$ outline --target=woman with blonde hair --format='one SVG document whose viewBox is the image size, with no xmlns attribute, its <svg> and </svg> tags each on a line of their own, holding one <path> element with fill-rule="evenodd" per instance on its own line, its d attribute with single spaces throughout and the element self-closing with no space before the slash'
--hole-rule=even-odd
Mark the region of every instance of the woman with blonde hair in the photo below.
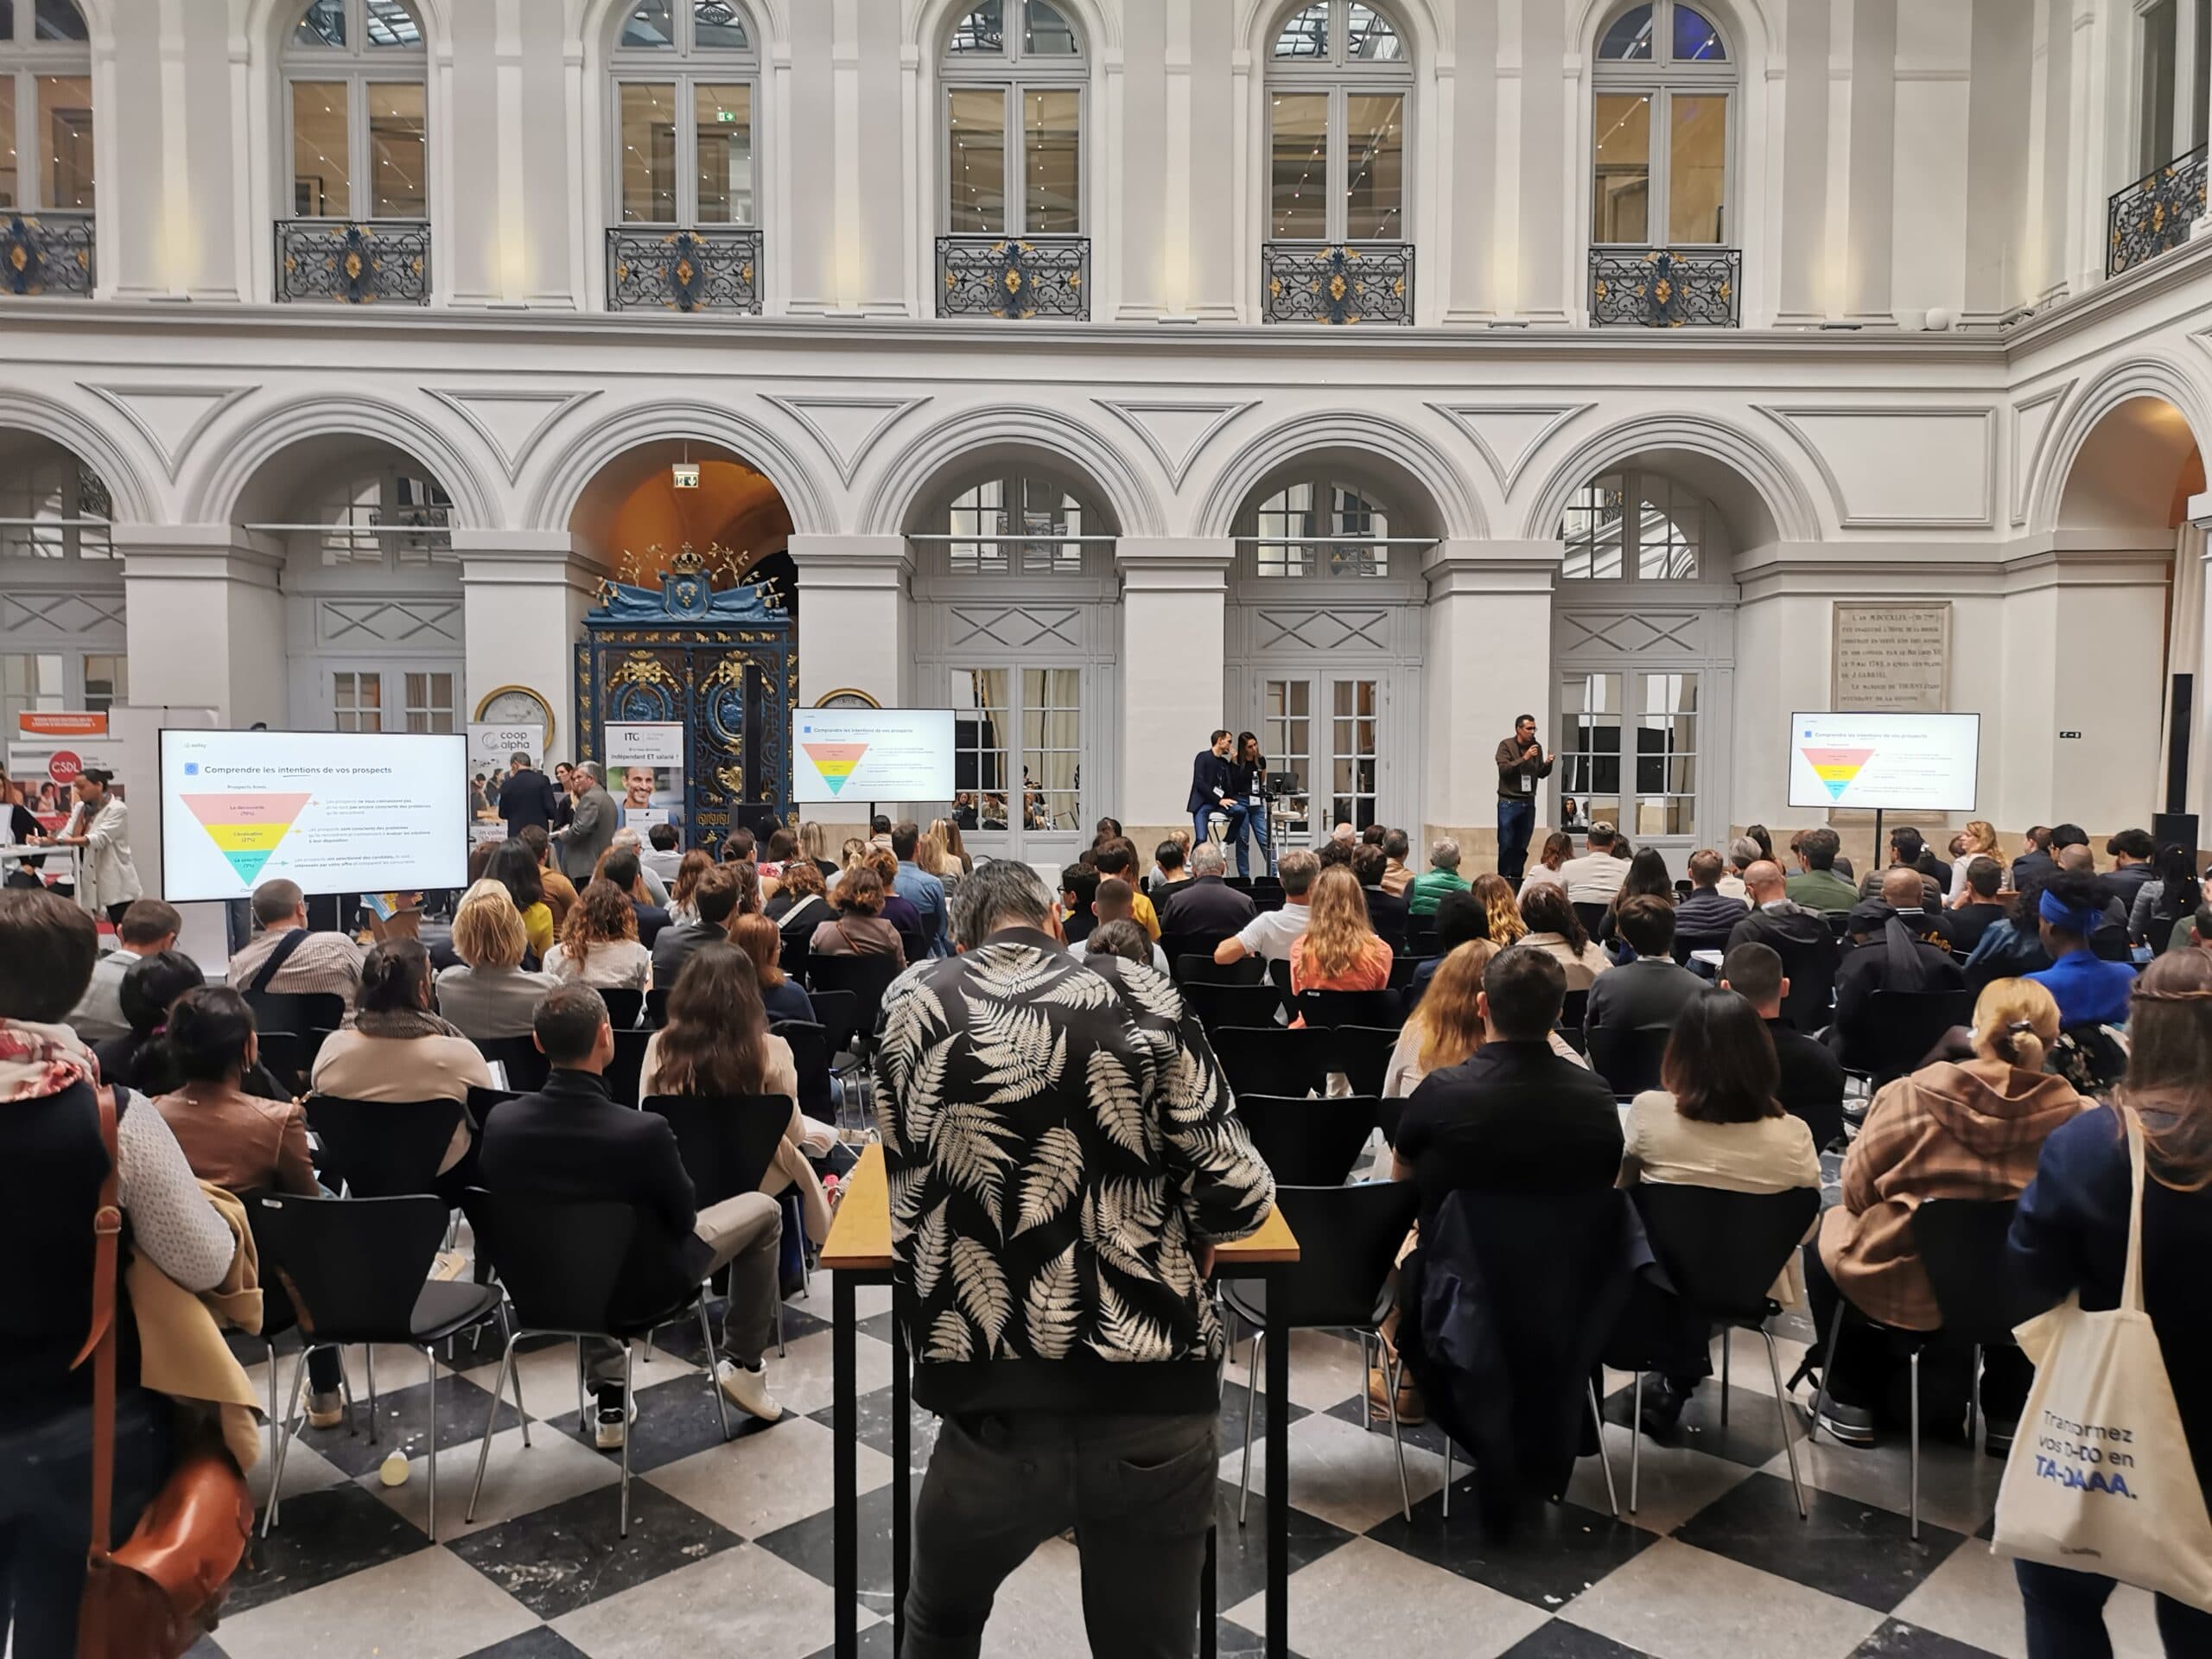
<svg viewBox="0 0 2212 1659">
<path fill-rule="evenodd" d="M 1502 948 L 1517 941 L 1530 931 L 1523 919 L 1511 885 L 1497 874 L 1486 872 L 1475 877 L 1469 890 L 1484 908 L 1488 939 Z"/>
<path fill-rule="evenodd" d="M 934 819 L 917 843 L 915 861 L 918 869 L 938 879 L 948 900 L 967 868 L 952 852 L 952 846 L 957 836 L 957 830 L 948 819 Z"/>
<path fill-rule="evenodd" d="M 697 913 L 692 899 L 700 878 L 715 862 L 712 855 L 702 849 L 694 848 L 684 854 L 678 866 L 676 877 L 670 888 L 670 912 L 672 921 L 696 921 Z"/>
<path fill-rule="evenodd" d="M 1465 942 L 1452 949 L 1438 964 L 1420 1001 L 1408 1017 L 1387 1067 L 1383 1091 L 1384 1097 L 1405 1097 L 1431 1073 L 1464 1063 L 1483 1046 L 1487 1031 L 1477 1003 L 1486 967 L 1503 946 L 1488 938 Z M 1548 1035 L 1554 1053 L 1586 1069 L 1588 1063 L 1555 1030 Z"/>
<path fill-rule="evenodd" d="M 628 893 L 612 881 L 600 876 L 587 884 L 564 924 L 560 939 L 544 957 L 545 971 L 556 977 L 601 988 L 645 989 L 650 985 L 652 955 L 639 938 L 637 912 Z"/>
<path fill-rule="evenodd" d="M 929 833 L 940 840 L 948 867 L 957 874 L 971 874 L 973 867 L 972 858 L 965 850 L 960 826 L 955 819 L 942 818 L 931 821 Z M 932 872 L 943 877 L 944 872 Z"/>
<path fill-rule="evenodd" d="M 474 883 L 461 898 L 452 923 L 451 944 L 461 963 L 442 969 L 435 979 L 438 1012 L 472 1040 L 530 1036 L 537 1004 L 558 980 L 552 973 L 524 971 L 520 965 L 529 947 L 527 930 L 505 885 L 489 878 Z"/>
<path fill-rule="evenodd" d="M 1311 892 L 1307 929 L 1293 942 L 1290 957 L 1293 995 L 1309 990 L 1377 990 L 1388 988 L 1395 954 L 1369 923 L 1365 896 L 1351 868 L 1336 865 L 1321 871 Z"/>
<path fill-rule="evenodd" d="M 1955 907 L 1973 901 L 1967 887 L 1966 871 L 1976 856 L 1989 856 L 2001 862 L 1996 830 L 1989 820 L 1970 819 L 1955 840 L 1957 844 L 1953 856 L 1950 887 L 1946 900 L 1947 907 Z"/>
<path fill-rule="evenodd" d="M 1972 1058 L 1929 1065 L 1878 1090 L 1842 1166 L 1842 1202 L 1823 1215 L 1817 1257 L 1808 1261 L 1808 1298 L 1821 1343 L 1832 1341 L 1836 1313 L 1845 1305 L 1888 1326 L 1915 1332 L 1936 1332 L 1942 1322 L 1911 1225 L 1916 1210 L 1930 1198 L 2002 1201 L 2018 1197 L 2032 1179 L 2044 1140 L 2089 1105 L 2064 1079 L 2043 1070 L 2061 1029 L 2058 1008 L 2049 990 L 2031 980 L 2008 978 L 1991 982 L 1976 999 L 1972 1022 Z M 1828 1357 L 1819 1423 L 1847 1445 L 1872 1445 L 1876 1426 L 1873 1409 L 1888 1394 L 1889 1344 L 1862 1329 L 1848 1334 Z M 2031 1372 L 2017 1349 L 1990 1351 L 1982 1387 L 1993 1448 L 2009 1444 Z"/>
</svg>

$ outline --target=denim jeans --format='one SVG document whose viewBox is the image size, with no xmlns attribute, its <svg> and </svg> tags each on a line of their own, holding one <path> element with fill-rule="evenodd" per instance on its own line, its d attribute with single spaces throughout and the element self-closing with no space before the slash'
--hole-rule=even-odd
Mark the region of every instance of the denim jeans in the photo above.
<svg viewBox="0 0 2212 1659">
<path fill-rule="evenodd" d="M 1248 842 L 1258 849 L 1262 874 L 1269 873 L 1272 861 L 1269 844 L 1268 815 L 1264 805 L 1247 803 L 1244 819 L 1237 837 L 1236 854 L 1237 872 L 1240 876 L 1249 876 Z"/>
<path fill-rule="evenodd" d="M 2113 1579 L 2025 1560 L 2014 1563 L 2024 1605 L 2029 1659 L 2112 1659 L 2113 1649 L 2103 1620 L 2104 1607 L 2115 1586 Z M 2159 1595 L 2155 1601 L 2156 1624 L 2165 1652 L 2170 1656 L 2212 1654 L 2212 1616 Z"/>
<path fill-rule="evenodd" d="M 92 1411 L 81 1405 L 33 1421 L 10 1423 L 0 1434 L 0 1649 L 11 1624 L 14 1659 L 72 1659 L 90 1534 Z M 111 1546 L 128 1537 L 142 1511 L 166 1478 L 174 1459 L 172 1408 L 167 1400 L 135 1387 L 118 1391 Z"/>
<path fill-rule="evenodd" d="M 1194 848 L 1205 844 L 1209 835 L 1209 820 L 1215 812 L 1225 813 L 1228 820 L 1224 834 L 1224 853 L 1232 843 L 1237 849 L 1240 873 L 1245 868 L 1243 840 L 1245 815 L 1241 803 L 1225 801 L 1218 804 L 1193 810 Z"/>
<path fill-rule="evenodd" d="M 1522 875 L 1535 823 L 1535 804 L 1532 798 L 1522 798 L 1510 799 L 1501 798 L 1497 803 L 1498 874 L 1510 882 L 1518 884 Z"/>
</svg>

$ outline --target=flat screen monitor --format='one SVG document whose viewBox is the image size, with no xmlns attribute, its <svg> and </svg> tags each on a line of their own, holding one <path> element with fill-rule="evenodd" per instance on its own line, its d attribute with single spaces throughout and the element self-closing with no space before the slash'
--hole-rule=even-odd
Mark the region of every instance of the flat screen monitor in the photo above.
<svg viewBox="0 0 2212 1659">
<path fill-rule="evenodd" d="M 1790 715 L 1789 804 L 1794 808 L 1840 808 L 1930 812 L 1971 811 L 1978 805 L 1979 714 L 1910 714 L 1800 711 Z"/>
<path fill-rule="evenodd" d="M 792 770 L 795 801 L 804 804 L 856 804 L 863 810 L 872 802 L 931 803 L 952 801 L 955 792 L 955 714 L 952 709 L 806 709 L 793 712 Z"/>
</svg>

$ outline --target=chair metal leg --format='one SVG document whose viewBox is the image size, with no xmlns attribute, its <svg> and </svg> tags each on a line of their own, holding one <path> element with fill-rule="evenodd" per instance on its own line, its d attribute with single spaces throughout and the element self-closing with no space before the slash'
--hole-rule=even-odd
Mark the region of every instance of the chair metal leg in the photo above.
<svg viewBox="0 0 2212 1659">
<path fill-rule="evenodd" d="M 1721 1386 L 1719 1422 L 1724 1428 L 1728 1424 L 1732 1349 L 1732 1328 L 1724 1327 L 1721 1335 Z"/>
<path fill-rule="evenodd" d="M 625 1373 L 623 1392 L 623 1408 L 625 1415 L 625 1432 L 622 1440 L 620 1505 L 619 1536 L 626 1539 L 628 1502 L 631 1476 L 631 1435 L 627 1421 L 627 1413 L 632 1396 L 633 1344 L 626 1338 L 624 1344 Z"/>
<path fill-rule="evenodd" d="M 1630 1432 L 1631 1446 L 1631 1460 L 1629 1512 L 1633 1515 L 1638 1510 L 1640 1471 L 1640 1449 L 1642 1438 L 1641 1409 L 1643 1375 L 1640 1368 L 1634 1375 Z"/>
<path fill-rule="evenodd" d="M 1389 1398 L 1389 1420 L 1402 1497 L 1402 1512 L 1408 1523 L 1411 1521 L 1409 1492 L 1407 1481 L 1396 1401 L 1397 1389 L 1397 1373 L 1395 1365 L 1385 1367 L 1384 1382 Z"/>
<path fill-rule="evenodd" d="M 1821 1379 L 1815 1393 L 1813 1413 L 1808 1421 L 1806 1437 L 1808 1445 L 1816 1439 L 1820 1415 L 1830 1398 L 1829 1382 L 1838 1353 L 1845 1307 L 1840 1300 L 1832 1320 L 1821 1368 Z"/>
<path fill-rule="evenodd" d="M 1448 1433 L 1445 1436 L 1446 1443 L 1445 1459 L 1442 1512 L 1443 1519 L 1449 1521 L 1453 1466 L 1453 1444 Z"/>
<path fill-rule="evenodd" d="M 429 1385 L 429 1436 L 426 1446 L 428 1504 L 428 1532 L 433 1544 L 437 1541 L 436 1525 L 438 1429 L 437 1426 L 436 1359 L 433 1345 L 423 1348 Z M 494 1395 L 491 1409 L 495 1414 L 499 1397 Z"/>
<path fill-rule="evenodd" d="M 524 1450 L 530 1449 L 530 1418 L 524 1408 L 521 1392 L 518 1364 L 508 1368 L 517 1414 L 519 1421 Z M 499 1312 L 504 1354 L 512 1349 L 512 1343 L 518 1332 L 509 1306 L 502 1302 Z M 493 1410 L 496 1411 L 499 1396 L 495 1389 Z"/>
<path fill-rule="evenodd" d="M 775 1323 L 779 1357 L 787 1357 L 785 1332 L 785 1301 L 779 1292 L 775 1305 Z M 702 1305 L 702 1319 L 704 1313 Z"/>
<path fill-rule="evenodd" d="M 378 1400 L 373 1357 L 373 1344 L 364 1344 L 365 1368 L 367 1395 L 369 1432 L 368 1438 L 372 1446 L 378 1442 L 378 1428 L 377 1418 Z"/>
<path fill-rule="evenodd" d="M 1771 1332 L 1763 1324 L 1758 1329 L 1765 1344 L 1777 1402 L 1777 1412 L 1793 1485 L 1802 1519 L 1809 1519 L 1809 1512 L 1799 1474 L 1794 1441 L 1789 1425 L 1789 1406 L 1784 1393 L 1775 1342 Z"/>
<path fill-rule="evenodd" d="M 1921 1348 L 1916 1343 L 1911 1350 L 1909 1359 L 1910 1386 L 1910 1497 L 1909 1500 L 1910 1536 L 1916 1543 L 1919 1538 L 1920 1427 L 1921 1424 L 1920 1369 Z"/>
<path fill-rule="evenodd" d="M 589 1421 L 585 1407 L 585 1365 L 582 1344 L 582 1338 L 579 1337 L 575 1340 L 576 1393 L 580 1429 Z"/>
<path fill-rule="evenodd" d="M 265 1539 L 273 1526 L 277 1523 L 282 1484 L 286 1457 L 301 1408 L 301 1400 L 307 1379 L 308 1349 L 303 1345 L 296 1363 L 289 1404 L 278 1440 L 276 1456 L 271 1469 L 271 1481 L 269 1499 L 264 1516 L 263 1535 Z"/>
<path fill-rule="evenodd" d="M 264 1338 L 269 1400 L 267 1423 L 268 1446 L 266 1462 L 273 1472 L 277 1458 L 279 1363 L 273 1340 Z"/>
<path fill-rule="evenodd" d="M 1389 1367 L 1386 1361 L 1378 1365 L 1376 1357 L 1370 1351 L 1370 1337 L 1369 1332 L 1363 1331 L 1358 1333 L 1362 1349 L 1363 1392 L 1367 1385 L 1367 1377 L 1379 1368 L 1387 1373 Z M 1370 1433 L 1376 1432 L 1375 1414 L 1370 1405 L 1363 1414 L 1364 1426 Z M 1391 1404 L 1395 1410 L 1395 1393 Z"/>
<path fill-rule="evenodd" d="M 500 1370 L 487 1412 L 484 1435 L 480 1448 L 480 1458 L 465 1521 L 472 1523 L 485 1477 L 490 1444 L 496 1427 L 496 1414 L 511 1371 L 515 1375 L 515 1390 L 518 1411 L 520 1408 L 518 1368 L 514 1365 L 515 1345 L 523 1332 L 518 1328 L 510 1332 L 503 1345 Z M 525 1418 L 524 1434 L 527 1446 L 527 1421 Z"/>
<path fill-rule="evenodd" d="M 1247 1392 L 1238 1518 L 1240 1527 L 1245 1524 L 1249 1497 L 1253 1426 L 1258 1395 L 1257 1376 L 1265 1332 L 1255 1332 L 1249 1357 Z"/>
<path fill-rule="evenodd" d="M 1600 1405 L 1593 1381 L 1586 1385 L 1587 1395 L 1599 1441 L 1599 1451 L 1608 1493 L 1609 1509 L 1617 1520 L 1621 1513 L 1610 1456 L 1604 1440 L 1603 1431 L 1605 1425 Z"/>
<path fill-rule="evenodd" d="M 716 1371 L 716 1351 L 714 1344 L 703 1290 L 698 1304 L 698 1314 L 708 1360 L 706 1375 L 717 1409 L 722 1437 L 726 1443 L 731 1436 L 726 1401 Z"/>
<path fill-rule="evenodd" d="M 1970 1451 L 1977 1440 L 1980 1417 L 1981 1375 L 1985 1350 L 1978 1344 L 1974 1347 L 1966 1438 Z"/>
</svg>

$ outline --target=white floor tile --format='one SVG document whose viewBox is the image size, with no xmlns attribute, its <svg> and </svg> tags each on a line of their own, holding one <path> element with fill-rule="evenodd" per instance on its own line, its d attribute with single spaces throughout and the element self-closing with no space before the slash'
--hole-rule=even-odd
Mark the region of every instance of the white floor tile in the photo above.
<svg viewBox="0 0 2212 1659">
<path fill-rule="evenodd" d="M 1630 1512 L 1631 1438 L 1626 1427 L 1608 1422 L 1604 1433 L 1623 1519 L 1642 1529 L 1662 1534 L 1669 1533 L 1752 1473 L 1749 1466 L 1682 1446 L 1666 1446 L 1644 1439 L 1636 1490 L 1637 1510 Z M 1605 1472 L 1596 1458 L 1578 1459 L 1566 1493 L 1568 1501 L 1601 1514 L 1609 1512 Z"/>
<path fill-rule="evenodd" d="M 1290 1502 L 1294 1508 L 1357 1534 L 1402 1510 L 1391 1438 L 1387 1432 L 1372 1432 L 1332 1416 L 1313 1414 L 1290 1425 L 1287 1436 Z M 1417 1446 L 1405 1446 L 1407 1491 L 1414 1504 L 1441 1488 L 1444 1459 Z M 1263 1436 L 1255 1436 L 1251 1484 L 1255 1515 L 1266 1486 Z M 1221 1466 L 1223 1479 L 1236 1482 L 1242 1467 L 1242 1445 L 1225 1448 Z"/>
<path fill-rule="evenodd" d="M 430 1548 L 221 1621 L 219 1644 L 230 1659 L 456 1659 L 536 1626 L 539 1621 L 520 1603 L 442 1548 Z"/>
<path fill-rule="evenodd" d="M 1309 1659 L 1370 1659 L 1381 1654 L 1394 1659 L 1492 1659 L 1548 1622 L 1545 1611 L 1377 1543 L 1358 1538 L 1292 1575 L 1289 1585 L 1290 1643 Z M 1225 1611 L 1228 1618 L 1255 1632 L 1265 1630 L 1264 1596 L 1256 1596 Z"/>
<path fill-rule="evenodd" d="M 567 1436 L 539 1425 L 532 1429 L 530 1446 L 525 1449 L 519 1427 L 499 1432 L 492 1439 L 482 1495 L 473 1522 L 464 1521 L 480 1454 L 480 1438 L 457 1443 L 439 1453 L 438 1537 L 441 1542 L 493 1526 L 620 1481 L 619 1463 Z M 386 1487 L 375 1471 L 359 1478 L 360 1484 L 419 1528 L 427 1529 L 429 1504 L 428 1465 L 424 1457 L 410 1459 L 409 1480 L 398 1487 Z"/>
<path fill-rule="evenodd" d="M 806 1417 L 788 1414 L 774 1427 L 706 1450 L 653 1471 L 643 1478 L 699 1512 L 747 1538 L 757 1538 L 833 1507 L 834 1431 Z M 864 1444 L 857 1447 L 858 1491 L 864 1494 L 890 1482 L 893 1460 Z"/>
<path fill-rule="evenodd" d="M 829 1645 L 835 1619 L 832 1588 L 759 1547 L 747 1543 L 706 1557 L 553 1621 L 555 1631 L 593 1659 L 665 1659 L 669 1655 L 741 1652 L 749 1659 L 801 1659 Z M 880 1622 L 863 1610 L 862 1626 Z"/>
<path fill-rule="evenodd" d="M 1787 1655 L 1791 1659 L 1844 1659 L 1883 1622 L 1881 1613 L 1670 1539 L 1662 1539 L 1568 1603 L 1562 1618 L 1660 1659 L 1737 1659 L 1746 1655 Z"/>
<path fill-rule="evenodd" d="M 824 1331 L 790 1342 L 787 1355 L 779 1358 L 771 1350 L 766 1363 L 771 1391 L 787 1411 L 805 1414 L 831 1405 L 834 1399 L 833 1332 Z M 890 1344 L 862 1332 L 855 1335 L 857 1391 L 862 1395 L 889 1386 L 892 1376 Z M 817 1289 L 823 1281 L 817 1274 Z"/>
</svg>

